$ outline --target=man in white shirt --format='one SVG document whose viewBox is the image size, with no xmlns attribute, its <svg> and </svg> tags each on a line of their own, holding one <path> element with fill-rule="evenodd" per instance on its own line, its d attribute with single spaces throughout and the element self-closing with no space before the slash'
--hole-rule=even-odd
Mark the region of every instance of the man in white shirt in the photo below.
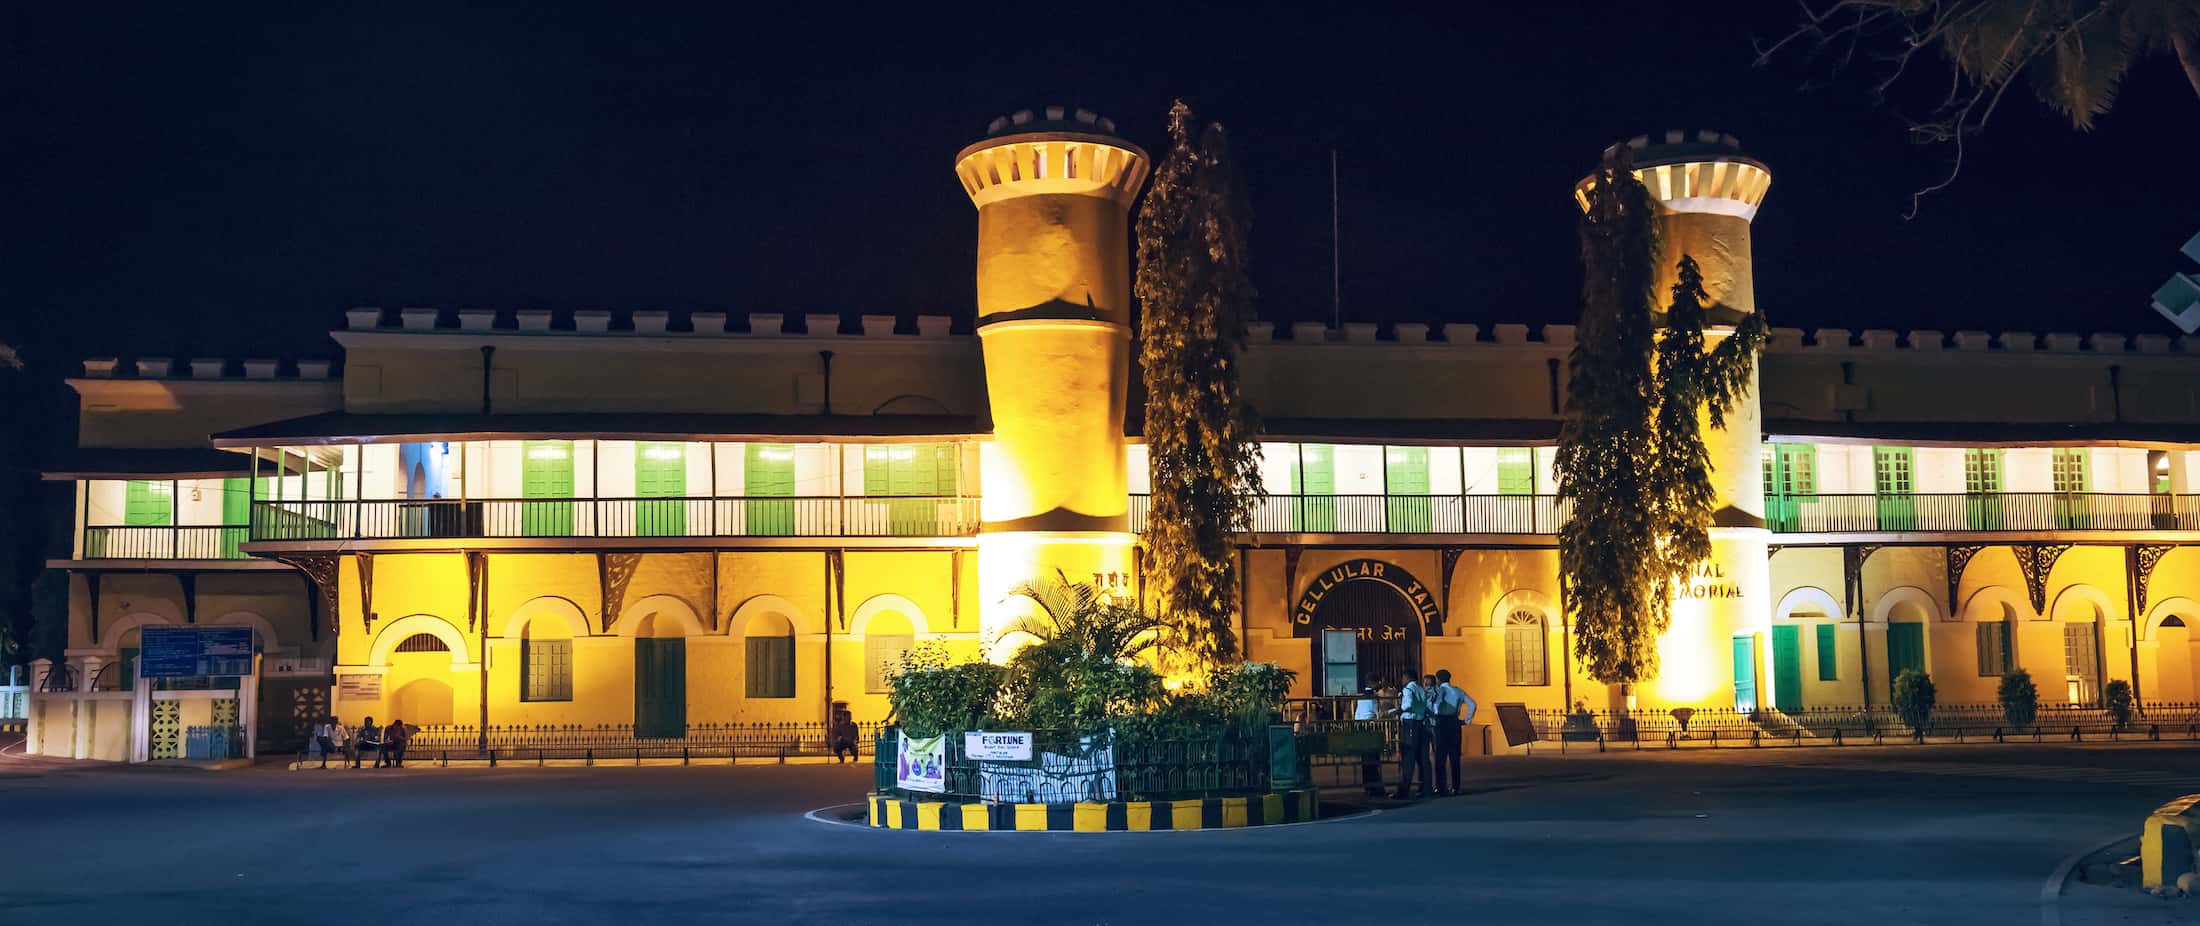
<svg viewBox="0 0 2200 926">
<path fill-rule="evenodd" d="M 1417 772 L 1421 780 L 1419 794 L 1421 798 L 1429 797 L 1434 785 L 1430 747 L 1433 686 L 1424 685 L 1421 678 L 1408 674 L 1400 694 L 1398 743 L 1400 770 L 1400 783 L 1394 798 L 1401 800 L 1410 799 Z"/>
<path fill-rule="evenodd" d="M 1438 795 L 1454 795 L 1460 792 L 1460 767 L 1463 726 L 1472 719 L 1477 707 L 1476 702 L 1461 689 L 1451 684 L 1451 674 L 1447 668 L 1437 671 L 1438 684 L 1432 699 L 1435 722 L 1434 767 Z"/>
</svg>

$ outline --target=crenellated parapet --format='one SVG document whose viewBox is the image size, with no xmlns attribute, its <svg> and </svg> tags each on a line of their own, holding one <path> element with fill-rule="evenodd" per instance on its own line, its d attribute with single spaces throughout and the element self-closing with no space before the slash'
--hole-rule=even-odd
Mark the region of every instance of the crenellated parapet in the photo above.
<svg viewBox="0 0 2200 926">
<path fill-rule="evenodd" d="M 292 380 L 313 382 L 332 380 L 333 363 L 327 359 L 307 358 L 297 360 L 286 369 L 281 361 L 264 358 L 191 358 L 179 364 L 172 358 L 142 356 L 128 361 L 114 357 L 87 358 L 82 362 L 84 379 L 157 381 L 234 382 Z"/>
<path fill-rule="evenodd" d="M 617 311 L 587 308 L 562 315 L 548 310 L 524 310 L 504 315 L 488 310 L 412 308 L 391 311 L 375 307 L 357 307 L 346 312 L 346 332 L 450 334 L 510 334 L 573 337 L 602 336 L 692 339 L 801 337 L 808 338 L 878 338 L 901 337 L 943 338 L 951 335 L 954 320 L 947 316 L 920 315 L 903 325 L 903 316 L 864 314 L 848 323 L 838 314 L 749 313 L 738 317 L 712 311 L 678 313 L 662 310 Z"/>
</svg>

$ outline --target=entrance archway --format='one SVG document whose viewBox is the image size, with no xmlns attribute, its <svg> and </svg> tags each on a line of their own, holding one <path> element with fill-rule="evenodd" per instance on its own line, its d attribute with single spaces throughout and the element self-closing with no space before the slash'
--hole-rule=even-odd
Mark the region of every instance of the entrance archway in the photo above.
<svg viewBox="0 0 2200 926">
<path fill-rule="evenodd" d="M 1308 628 L 1314 652 L 1315 689 L 1323 695 L 1352 695 L 1363 687 L 1397 686 L 1408 673 L 1420 674 L 1422 632 L 1418 611 L 1400 590 L 1389 583 L 1368 577 L 1343 581 L 1330 588 L 1314 606 Z"/>
</svg>

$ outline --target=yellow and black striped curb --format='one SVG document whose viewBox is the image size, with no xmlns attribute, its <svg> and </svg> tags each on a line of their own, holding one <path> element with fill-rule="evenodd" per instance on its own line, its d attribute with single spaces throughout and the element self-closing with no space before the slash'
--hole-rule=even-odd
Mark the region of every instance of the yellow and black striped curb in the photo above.
<svg viewBox="0 0 2200 926">
<path fill-rule="evenodd" d="M 2200 794 L 2182 796 L 2154 810 L 2142 829 L 2141 848 L 2142 886 L 2153 890 L 2174 889 L 2180 875 L 2194 870 L 2194 850 L 2200 847 Z"/>
<path fill-rule="evenodd" d="M 1049 803 L 953 803 L 906 800 L 874 793 L 867 796 L 868 820 L 871 827 L 931 831 L 1004 831 L 1133 832 L 1238 828 L 1315 820 L 1319 803 L 1312 789 L 1252 796 L 1160 801 Z"/>
</svg>

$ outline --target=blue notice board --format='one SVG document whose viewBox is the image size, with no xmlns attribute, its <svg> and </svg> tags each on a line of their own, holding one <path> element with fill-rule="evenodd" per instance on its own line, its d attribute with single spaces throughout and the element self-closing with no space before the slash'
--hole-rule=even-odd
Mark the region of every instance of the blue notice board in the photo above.
<svg viewBox="0 0 2200 926">
<path fill-rule="evenodd" d="M 172 627 L 146 626 L 141 629 L 141 647 L 138 660 L 140 678 L 157 678 L 205 676 L 239 676 L 252 674 L 253 629 L 245 627 Z"/>
</svg>

